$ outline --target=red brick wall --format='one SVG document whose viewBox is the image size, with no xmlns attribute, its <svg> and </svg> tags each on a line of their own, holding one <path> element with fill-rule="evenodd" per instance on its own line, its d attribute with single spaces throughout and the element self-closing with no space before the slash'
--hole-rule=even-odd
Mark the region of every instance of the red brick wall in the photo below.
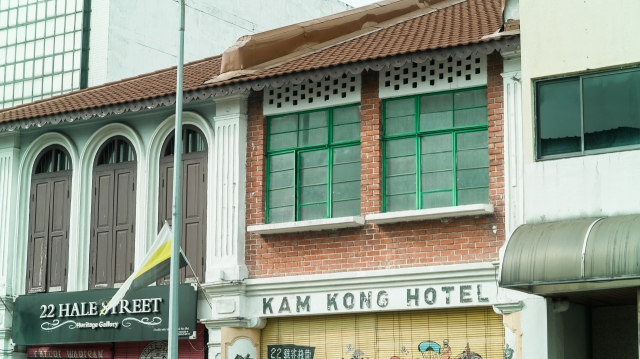
<svg viewBox="0 0 640 359">
<path fill-rule="evenodd" d="M 411 222 L 384 225 L 366 224 L 363 228 L 300 233 L 296 234 L 260 235 L 247 233 L 246 244 L 246 262 L 251 278 L 339 272 L 492 261 L 498 260 L 498 251 L 505 239 L 504 228 L 504 177 L 503 114 L 502 57 L 495 52 L 488 58 L 489 142 L 490 170 L 490 201 L 496 212 L 491 216 L 457 218 Z M 362 215 L 380 212 L 381 204 L 381 102 L 378 96 L 378 72 L 368 71 L 362 74 L 361 150 L 361 203 Z M 262 92 L 254 92 L 249 99 L 249 111 L 247 161 L 247 225 L 264 224 L 264 187 L 265 180 L 264 163 L 265 118 L 262 113 Z"/>
</svg>

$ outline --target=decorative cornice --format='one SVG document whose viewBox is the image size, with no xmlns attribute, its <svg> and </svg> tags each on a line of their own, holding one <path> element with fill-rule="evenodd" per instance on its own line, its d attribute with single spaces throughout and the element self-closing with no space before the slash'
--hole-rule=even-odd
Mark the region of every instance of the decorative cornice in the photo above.
<svg viewBox="0 0 640 359">
<path fill-rule="evenodd" d="M 256 329 L 261 329 L 265 327 L 267 322 L 266 318 L 257 317 L 253 318 L 238 317 L 228 318 L 205 320 L 200 320 L 208 329 L 212 330 L 219 329 L 223 327 L 239 328 Z"/>
<path fill-rule="evenodd" d="M 399 287 L 414 286 L 418 283 L 428 283 L 432 285 L 458 283 L 495 282 L 495 269 L 493 263 L 459 264 L 454 265 L 393 269 L 338 273 L 265 278 L 261 279 L 246 279 L 246 293 L 249 297 L 293 294 L 303 292 L 310 293 L 332 291 L 352 291 L 363 290 L 375 287 Z"/>
<path fill-rule="evenodd" d="M 421 63 L 430 60 L 442 61 L 450 57 L 465 58 L 475 53 L 479 53 L 487 55 L 495 51 L 511 51 L 517 49 L 520 44 L 520 36 L 507 37 L 498 40 L 434 50 L 430 50 L 363 61 L 314 70 L 219 86 L 206 88 L 185 92 L 183 99 L 186 104 L 193 101 L 244 93 L 250 90 L 259 91 L 267 87 L 279 88 L 287 84 L 299 84 L 307 80 L 318 81 L 326 77 L 336 79 L 347 73 L 358 74 L 365 70 L 379 71 L 390 66 L 400 67 L 408 62 Z M 57 124 L 63 122 L 73 122 L 77 120 L 86 120 L 96 117 L 102 117 L 121 114 L 125 112 L 135 112 L 146 109 L 153 109 L 160 106 L 170 106 L 176 103 L 175 93 L 159 97 L 106 106 L 63 113 L 46 116 L 0 123 L 0 131 L 13 131 L 21 128 L 26 129 L 35 126 L 41 127 L 47 124 Z"/>
<path fill-rule="evenodd" d="M 215 298 L 229 296 L 244 296 L 246 292 L 246 283 L 242 281 L 237 281 L 225 281 L 210 283 L 203 283 L 201 286 L 203 290 L 209 298 Z"/>
<path fill-rule="evenodd" d="M 519 302 L 502 303 L 493 305 L 493 308 L 495 313 L 504 315 L 513 313 L 521 311 L 524 307 L 524 302 L 522 301 L 517 301 Z"/>
</svg>

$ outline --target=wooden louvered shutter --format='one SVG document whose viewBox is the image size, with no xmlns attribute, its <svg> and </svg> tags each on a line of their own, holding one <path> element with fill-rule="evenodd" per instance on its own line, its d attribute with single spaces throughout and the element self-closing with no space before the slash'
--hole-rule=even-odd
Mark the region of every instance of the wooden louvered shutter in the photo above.
<svg viewBox="0 0 640 359">
<path fill-rule="evenodd" d="M 115 181 L 113 214 L 114 224 L 113 236 L 114 258 L 112 271 L 113 273 L 113 282 L 121 284 L 133 273 L 135 246 L 134 234 L 135 214 L 136 207 L 135 198 L 135 188 L 136 174 L 135 165 L 128 168 L 118 169 L 114 171 L 114 177 Z"/>
<path fill-rule="evenodd" d="M 205 262 L 205 252 L 204 243 L 205 233 L 206 199 L 206 156 L 197 157 L 183 161 L 182 214 L 182 248 L 200 282 L 204 282 Z M 186 281 L 195 280 L 193 273 L 188 267 L 184 269 Z"/>
<path fill-rule="evenodd" d="M 28 246 L 28 256 L 27 285 L 26 289 L 27 293 L 42 292 L 46 291 L 46 273 L 48 250 L 49 224 L 51 178 L 33 180 L 31 186 L 30 221 L 30 232 Z"/>
<path fill-rule="evenodd" d="M 49 292 L 66 290 L 68 258 L 68 235 L 70 204 L 70 176 L 64 176 L 62 177 L 56 177 L 51 179 L 51 196 L 49 234 L 48 247 L 49 245 L 47 275 Z"/>
<path fill-rule="evenodd" d="M 171 226 L 172 222 L 173 190 L 173 182 L 174 178 L 173 169 L 173 156 L 170 160 L 164 159 L 163 160 L 160 165 L 160 190 L 159 199 L 158 222 L 158 230 L 160 230 L 166 220 Z"/>
<path fill-rule="evenodd" d="M 112 267 L 112 261 L 113 255 L 112 248 L 113 226 L 113 207 L 114 171 L 112 170 L 94 172 L 93 201 L 93 229 L 90 253 L 91 258 L 90 279 L 90 286 L 93 288 L 104 288 L 109 287 L 113 284 Z"/>
</svg>

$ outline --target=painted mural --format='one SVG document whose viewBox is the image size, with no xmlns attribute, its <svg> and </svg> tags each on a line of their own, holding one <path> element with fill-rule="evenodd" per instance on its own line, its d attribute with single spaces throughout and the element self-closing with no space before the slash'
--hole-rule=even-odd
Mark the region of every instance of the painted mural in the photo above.
<svg viewBox="0 0 640 359">
<path fill-rule="evenodd" d="M 490 309 L 474 308 L 469 309 L 438 311 L 363 314 L 298 318 L 270 318 L 266 328 L 262 330 L 262 345 L 269 353 L 278 354 L 274 349 L 275 344 L 281 348 L 299 346 L 308 346 L 314 348 L 314 359 L 505 359 L 504 327 L 501 318 Z M 281 355 L 268 355 L 259 359 L 307 359 L 298 357 L 292 358 Z"/>
</svg>

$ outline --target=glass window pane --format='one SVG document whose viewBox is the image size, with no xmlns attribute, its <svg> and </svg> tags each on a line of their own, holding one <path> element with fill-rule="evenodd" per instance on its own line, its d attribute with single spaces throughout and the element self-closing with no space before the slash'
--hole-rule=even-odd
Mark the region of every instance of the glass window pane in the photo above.
<svg viewBox="0 0 640 359">
<path fill-rule="evenodd" d="M 355 146 L 343 147 L 333 148 L 333 163 L 335 164 L 356 162 L 360 162 L 360 146 L 359 145 Z"/>
<path fill-rule="evenodd" d="M 294 213 L 294 206 L 287 206 L 289 207 L 284 207 L 272 209 L 269 209 L 269 223 L 275 223 L 292 222 L 295 220 Z"/>
<path fill-rule="evenodd" d="M 294 153 L 285 153 L 287 154 L 276 155 L 270 157 L 270 172 L 283 171 L 281 170 L 293 169 L 295 164 L 295 157 Z"/>
<path fill-rule="evenodd" d="M 458 205 L 476 204 L 483 203 L 489 203 L 489 192 L 488 188 L 477 188 L 473 189 L 459 189 L 457 195 L 457 201 Z"/>
<path fill-rule="evenodd" d="M 354 124 L 338 125 L 333 125 L 333 142 L 338 142 L 356 140 L 360 139 L 360 123 L 352 123 Z"/>
<path fill-rule="evenodd" d="M 392 140 L 386 142 L 385 155 L 386 158 L 398 157 L 416 154 L 416 140 L 413 138 L 406 138 L 408 139 Z"/>
<path fill-rule="evenodd" d="M 309 204 L 313 203 L 326 202 L 328 195 L 327 190 L 328 188 L 326 184 L 322 184 L 324 185 L 320 185 L 304 187 L 304 186 L 300 188 L 300 204 Z"/>
<path fill-rule="evenodd" d="M 269 208 L 284 207 L 282 206 L 294 205 L 295 190 L 292 186 L 291 188 L 280 189 L 276 190 L 269 190 Z"/>
<path fill-rule="evenodd" d="M 453 113 L 450 94 L 444 97 L 438 96 L 433 96 L 423 97 L 421 101 L 420 128 L 421 131 L 449 128 L 453 126 Z M 450 103 L 441 104 L 445 99 Z M 447 109 L 444 105 L 450 106 Z M 426 104 L 427 100 L 431 103 Z"/>
<path fill-rule="evenodd" d="M 536 95 L 539 144 L 539 155 L 544 156 L 576 152 L 581 152 L 581 122 L 580 99 L 579 79 L 575 78 L 558 82 L 539 83 L 537 87 L 537 97 Z"/>
<path fill-rule="evenodd" d="M 443 171 L 439 172 L 422 173 L 422 191 L 424 192 L 444 190 L 448 189 L 452 189 L 453 185 L 452 177 L 453 171 Z"/>
<path fill-rule="evenodd" d="M 457 185 L 458 189 L 462 189 L 482 187 L 489 187 L 489 173 L 488 168 L 478 168 L 480 169 L 475 169 L 457 170 Z"/>
<path fill-rule="evenodd" d="M 315 205 L 303 206 L 300 207 L 300 220 L 305 220 L 322 219 L 327 217 L 326 204 L 313 204 Z"/>
<path fill-rule="evenodd" d="M 360 181 L 352 181 L 354 182 L 335 183 L 332 187 L 332 199 L 334 202 L 347 200 L 352 199 L 360 199 Z"/>
<path fill-rule="evenodd" d="M 293 170 L 286 170 L 288 171 L 275 172 L 270 174 L 269 183 L 269 189 L 278 189 L 292 187 L 295 185 L 295 174 Z"/>
<path fill-rule="evenodd" d="M 321 167 L 309 168 L 300 170 L 300 186 L 306 186 L 318 184 L 326 184 L 328 175 L 326 166 Z"/>
<path fill-rule="evenodd" d="M 487 107 L 487 89 L 481 89 L 479 90 L 467 91 L 455 93 L 454 98 L 455 109 L 461 109 L 475 107 Z"/>
<path fill-rule="evenodd" d="M 407 156 L 405 157 L 401 157 L 391 158 L 386 160 L 386 175 L 391 176 L 405 174 L 415 174 L 416 170 L 416 161 L 415 156 Z"/>
<path fill-rule="evenodd" d="M 287 148 L 293 148 L 297 146 L 297 132 L 287 132 L 289 133 L 284 133 L 272 135 L 270 137 L 269 150 L 275 150 Z"/>
<path fill-rule="evenodd" d="M 321 111 L 319 112 L 307 113 L 299 115 L 299 129 L 301 130 L 318 128 L 322 128 L 327 126 L 327 121 L 328 115 L 327 111 Z"/>
<path fill-rule="evenodd" d="M 360 198 L 355 200 L 334 202 L 332 206 L 332 217 L 335 218 L 349 216 L 355 216 L 360 215 Z"/>
<path fill-rule="evenodd" d="M 403 175 L 401 176 L 387 177 L 386 186 L 386 192 L 387 196 L 399 194 L 414 193 L 416 192 L 416 175 Z"/>
<path fill-rule="evenodd" d="M 459 133 L 457 136 L 457 149 L 460 150 L 486 148 L 488 147 L 488 131 L 475 131 L 473 132 L 469 132 Z"/>
<path fill-rule="evenodd" d="M 415 132 L 415 109 L 413 97 L 408 99 L 397 100 L 385 102 L 385 112 L 384 131 L 386 135 Z"/>
<path fill-rule="evenodd" d="M 328 163 L 328 151 L 324 150 L 314 151 L 304 152 L 300 153 L 300 168 L 309 168 L 313 167 L 326 166 Z"/>
<path fill-rule="evenodd" d="M 460 110 L 455 111 L 454 116 L 454 123 L 456 127 L 465 126 L 470 126 L 474 125 L 487 124 L 488 118 L 488 113 L 486 107 L 477 108 Z"/>
<path fill-rule="evenodd" d="M 348 107 L 340 108 L 333 110 L 333 125 L 341 125 L 351 123 L 360 123 L 360 106 L 354 106 Z"/>
<path fill-rule="evenodd" d="M 392 196 L 386 196 L 386 211 L 389 212 L 407 210 L 412 210 L 416 209 L 416 202 L 415 193 L 411 193 L 413 194 L 408 194 Z"/>
<path fill-rule="evenodd" d="M 297 115 L 288 116 L 276 118 L 270 118 L 270 133 L 272 134 L 295 131 L 297 130 Z"/>
<path fill-rule="evenodd" d="M 345 182 L 350 181 L 360 181 L 360 163 L 358 162 L 356 163 L 342 164 L 336 165 L 334 164 L 332 173 L 333 175 L 333 183 Z"/>
<path fill-rule="evenodd" d="M 640 144 L 640 70 L 620 73 L 583 78 L 584 130 L 584 149 L 589 150 L 626 146 Z"/>
<path fill-rule="evenodd" d="M 452 192 L 446 191 L 448 192 L 443 192 L 423 193 L 422 198 L 422 208 L 424 209 L 431 208 L 448 207 L 453 205 Z"/>
<path fill-rule="evenodd" d="M 310 146 L 317 145 L 326 144 L 328 140 L 327 137 L 327 131 L 326 127 L 322 128 L 319 128 L 307 130 L 300 130 L 298 138 L 298 146 L 302 147 L 305 146 Z"/>
</svg>

